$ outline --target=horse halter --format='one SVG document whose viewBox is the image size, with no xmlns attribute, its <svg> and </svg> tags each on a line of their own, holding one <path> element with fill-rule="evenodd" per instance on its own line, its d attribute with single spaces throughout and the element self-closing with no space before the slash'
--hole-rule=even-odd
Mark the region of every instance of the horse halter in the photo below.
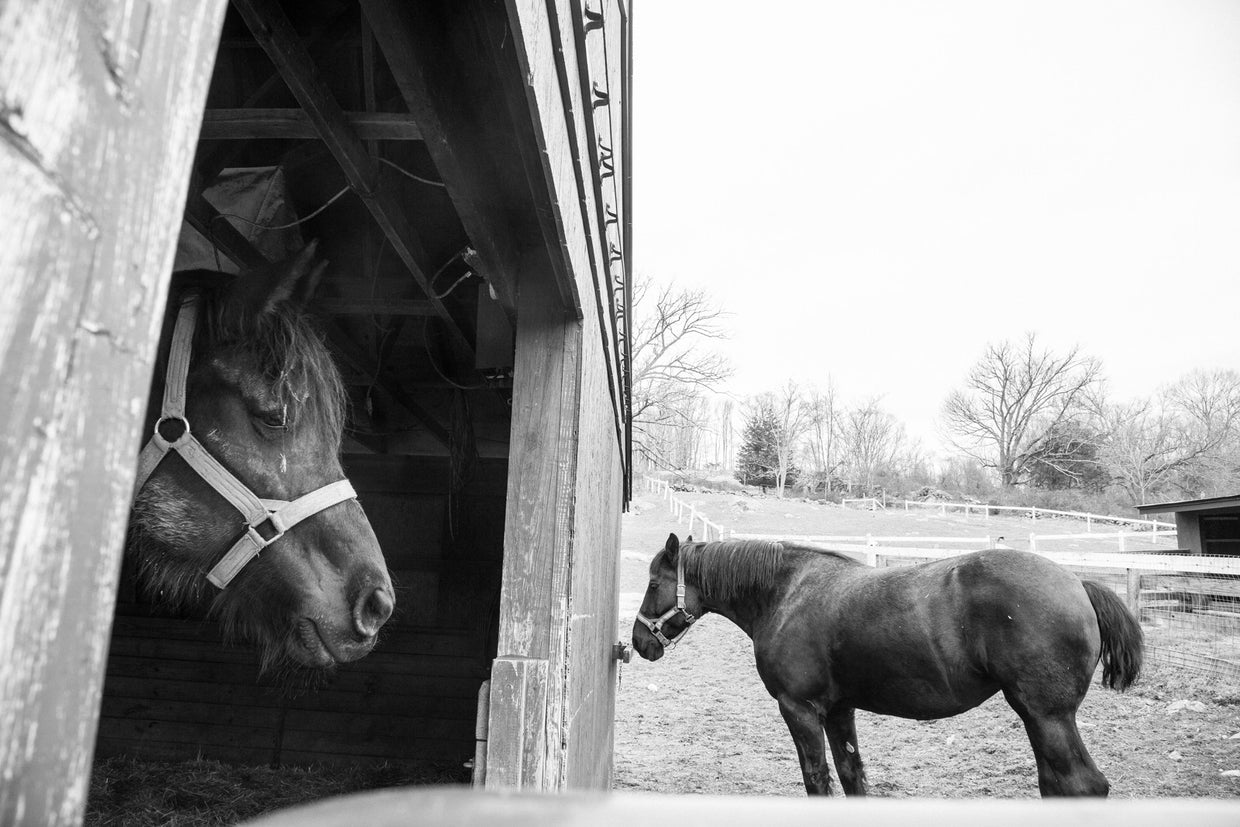
<svg viewBox="0 0 1240 827">
<path fill-rule="evenodd" d="M 696 622 L 697 618 L 687 610 L 685 603 L 686 588 L 684 576 L 683 559 L 683 550 L 678 555 L 677 570 L 676 605 L 666 611 L 656 619 L 652 620 L 639 610 L 636 615 L 636 620 L 644 625 L 655 637 L 665 649 L 679 641 L 688 631 L 691 626 Z M 668 620 L 678 614 L 684 615 L 685 627 L 673 638 L 669 639 L 663 634 L 662 630 Z"/>
<path fill-rule="evenodd" d="M 192 293 L 182 302 L 175 325 L 166 375 L 166 383 L 160 416 L 155 425 L 152 437 L 140 453 L 134 496 L 141 490 L 162 459 L 171 451 L 175 451 L 217 492 L 230 502 L 244 517 L 246 524 L 245 532 L 206 575 L 211 583 L 221 589 L 226 588 L 246 564 L 298 523 L 338 503 L 356 498 L 356 493 L 347 479 L 328 484 L 292 501 L 260 498 L 245 484 L 218 462 L 192 434 L 185 413 L 186 387 L 193 337 L 199 309 L 199 297 Z M 182 430 L 176 437 L 166 437 L 162 429 L 167 423 L 180 423 Z"/>
</svg>

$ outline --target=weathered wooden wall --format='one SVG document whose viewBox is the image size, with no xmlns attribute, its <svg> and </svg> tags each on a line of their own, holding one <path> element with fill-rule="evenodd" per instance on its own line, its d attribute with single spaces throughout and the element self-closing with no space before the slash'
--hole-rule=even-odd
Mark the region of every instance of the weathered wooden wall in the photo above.
<svg viewBox="0 0 1240 827">
<path fill-rule="evenodd" d="M 562 683 L 565 695 L 562 726 L 565 754 L 558 788 L 609 789 L 612 777 L 615 694 L 618 664 L 612 648 L 618 640 L 618 569 L 624 482 L 612 411 L 607 392 L 608 379 L 596 320 L 588 313 L 583 322 L 577 471 L 574 498 L 571 580 L 567 610 L 568 637 Z"/>
<path fill-rule="evenodd" d="M 134 472 L 134 459 L 175 240 L 225 5 L 224 0 L 180 4 L 145 0 L 11 0 L 0 5 L 0 303 L 0 528 L 0 650 L 6 654 L 0 689 L 0 823 L 71 824 L 83 813 L 115 586 Z"/>
<path fill-rule="evenodd" d="M 547 257 L 538 250 L 529 254 L 520 269 L 513 406 L 498 648 L 492 678 L 486 785 L 491 788 L 544 789 L 558 774 L 562 690 L 560 681 L 567 624 L 568 579 L 576 463 L 577 414 L 581 328 L 560 303 Z"/>
<path fill-rule="evenodd" d="M 486 785 L 492 789 L 608 788 L 611 781 L 616 664 L 612 646 L 617 640 L 617 562 L 625 483 L 627 278 L 621 217 L 627 215 L 626 190 L 619 185 L 627 114 L 625 92 L 627 19 L 617 1 L 589 9 L 574 0 L 507 0 L 507 10 L 537 157 L 528 163 L 536 198 L 546 204 L 541 214 L 546 257 L 530 255 L 520 274 L 511 462 L 499 647 L 492 680 Z M 573 282 L 580 309 L 557 304 L 551 285 L 566 274 Z"/>
</svg>

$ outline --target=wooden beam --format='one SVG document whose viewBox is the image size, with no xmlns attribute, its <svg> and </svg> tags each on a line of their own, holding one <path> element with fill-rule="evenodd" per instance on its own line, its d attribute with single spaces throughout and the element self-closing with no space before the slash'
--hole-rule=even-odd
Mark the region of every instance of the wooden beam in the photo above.
<svg viewBox="0 0 1240 827">
<path fill-rule="evenodd" d="M 352 369 L 362 374 L 375 377 L 375 383 L 418 419 L 432 436 L 445 445 L 449 444 L 447 430 L 419 403 L 404 389 L 399 380 L 390 370 L 379 371 L 376 361 L 333 319 L 321 316 L 318 321 L 320 327 L 337 353 L 348 362 Z M 214 242 L 221 252 L 241 267 L 255 267 L 267 263 L 265 257 L 239 232 L 225 220 L 215 220 L 220 215 L 206 199 L 200 196 L 188 205 L 186 216 L 193 226 L 210 238 L 203 228 L 214 228 Z"/>
<path fill-rule="evenodd" d="M 84 820 L 108 646 L 143 419 L 189 174 L 226 6 L 223 2 L 155 3 L 126 0 L 50 3 L 39 0 L 5 0 L 0 22 L 0 228 L 0 273 L 5 281 L 0 309 L 0 434 L 0 650 L 4 658 L 0 700 L 0 825 L 78 825 Z"/>
<path fill-rule="evenodd" d="M 430 302 L 420 299 L 398 299 L 378 297 L 374 298 L 342 299 L 344 298 L 320 299 L 313 302 L 313 308 L 322 313 L 335 316 L 360 315 L 379 315 L 417 317 L 431 317 L 436 315 L 433 307 Z"/>
<path fill-rule="evenodd" d="M 319 323 L 330 343 L 339 355 L 348 362 L 355 371 L 374 377 L 375 384 L 383 390 L 422 423 L 429 434 L 446 447 L 450 447 L 450 439 L 446 428 L 442 425 L 406 390 L 390 368 L 380 368 L 372 357 L 335 321 L 329 318 L 320 318 Z"/>
<path fill-rule="evenodd" d="M 222 109 L 217 108 L 205 111 L 200 140 L 213 140 L 287 139 L 292 140 L 317 139 L 319 134 L 309 116 L 301 109 L 268 109 L 258 108 Z M 377 112 L 347 112 L 344 119 L 362 140 L 421 141 L 422 137 L 416 124 L 408 114 Z"/>
<path fill-rule="evenodd" d="M 436 270 L 414 229 L 414 225 L 390 190 L 380 190 L 378 164 L 369 154 L 330 90 L 323 82 L 291 23 L 275 0 L 231 0 L 235 7 L 277 68 L 297 100 L 308 115 L 354 189 L 387 237 L 392 247 L 445 323 L 446 334 L 457 348 L 473 358 L 474 350 L 461 326 L 441 300 L 436 298 L 428 279 Z"/>
<path fill-rule="evenodd" d="M 450 39 L 425 5 L 386 0 L 361 0 L 361 5 L 408 108 L 421 129 L 428 150 L 478 256 L 482 275 L 492 287 L 511 319 L 516 307 L 516 272 L 520 245 L 514 236 L 503 204 L 497 201 L 497 175 L 492 158 L 478 138 L 478 127 L 463 114 L 457 80 L 450 73 L 461 71 L 455 56 L 447 52 Z"/>
<path fill-rule="evenodd" d="M 531 248 L 522 263 L 510 438 L 508 494 L 506 500 L 502 585 L 496 661 L 492 674 L 491 719 L 493 725 L 488 755 L 487 786 L 551 790 L 558 787 L 564 685 L 557 679 L 555 691 L 548 696 L 545 686 L 513 681 L 502 665 L 528 660 L 547 664 L 551 674 L 561 676 L 566 652 L 564 636 L 569 609 L 568 576 L 576 495 L 582 337 L 582 327 L 561 307 L 545 248 Z M 519 721 L 526 711 L 540 704 L 546 708 L 545 727 L 532 729 L 528 726 L 494 728 L 495 721 Z M 527 760 L 542 749 L 541 737 L 556 745 L 550 766 L 546 759 L 530 765 Z M 520 764 L 504 766 L 504 762 L 521 760 Z"/>
<path fill-rule="evenodd" d="M 302 38 L 307 48 L 320 56 L 343 46 L 340 36 L 343 28 L 348 26 L 351 15 L 344 11 L 310 31 Z M 223 168 L 228 167 L 242 148 L 238 144 L 225 143 L 217 146 L 212 150 L 200 147 L 195 163 L 196 172 L 208 181 L 213 180 Z M 241 104 L 242 108 L 257 107 L 267 101 L 285 87 L 279 72 L 275 71 L 264 80 Z M 247 39 L 250 46 L 257 47 L 252 39 Z"/>
</svg>

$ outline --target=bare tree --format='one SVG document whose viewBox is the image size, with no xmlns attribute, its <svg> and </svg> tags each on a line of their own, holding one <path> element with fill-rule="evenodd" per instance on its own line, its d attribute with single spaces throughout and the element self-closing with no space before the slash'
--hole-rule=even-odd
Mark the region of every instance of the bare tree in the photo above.
<svg viewBox="0 0 1240 827">
<path fill-rule="evenodd" d="M 783 497 L 790 467 L 798 445 L 804 436 L 810 424 L 809 413 L 799 387 L 794 381 L 790 380 L 773 395 L 774 408 L 779 426 L 774 447 L 777 464 L 775 471 L 777 497 Z"/>
<path fill-rule="evenodd" d="M 840 417 L 839 424 L 840 446 L 845 465 L 852 479 L 866 491 L 872 490 L 881 470 L 894 471 L 897 457 L 906 448 L 904 426 L 892 415 L 882 409 L 878 399 L 872 399 L 864 404 L 845 410 Z"/>
<path fill-rule="evenodd" d="M 1217 471 L 1227 447 L 1236 441 L 1240 422 L 1240 375 L 1233 371 L 1196 371 L 1150 398 L 1107 408 L 1106 416 L 1109 432 L 1100 452 L 1100 459 L 1113 480 L 1138 503 L 1145 504 L 1150 496 L 1172 487 L 1187 488 L 1189 483 Z M 1224 474 L 1226 480 L 1234 483 L 1230 474 Z"/>
<path fill-rule="evenodd" d="M 832 477 L 839 469 L 838 448 L 838 430 L 835 387 L 829 376 L 825 390 L 812 387 L 805 394 L 808 420 L 806 445 L 810 468 L 814 481 L 822 481 L 829 493 Z"/>
<path fill-rule="evenodd" d="M 701 289 L 679 289 L 664 285 L 653 295 L 650 280 L 638 278 L 634 285 L 633 303 L 636 323 L 632 343 L 633 365 L 632 392 L 634 447 L 651 464 L 662 467 L 674 465 L 671 455 L 673 445 L 685 446 L 685 431 L 704 428 L 702 397 L 731 375 L 731 367 L 723 356 L 706 348 L 708 342 L 726 337 L 719 322 L 724 314 Z"/>
<path fill-rule="evenodd" d="M 990 346 L 968 374 L 965 389 L 951 392 L 943 407 L 944 422 L 956 448 L 997 471 L 1005 488 L 1025 482 L 1033 461 L 1054 462 L 1055 457 L 1047 438 L 1063 429 L 1063 424 L 1085 411 L 1089 393 L 1098 384 L 1101 368 L 1097 360 L 1081 355 L 1077 347 L 1060 356 L 1039 347 L 1032 332 L 1019 344 L 1008 342 Z"/>
</svg>

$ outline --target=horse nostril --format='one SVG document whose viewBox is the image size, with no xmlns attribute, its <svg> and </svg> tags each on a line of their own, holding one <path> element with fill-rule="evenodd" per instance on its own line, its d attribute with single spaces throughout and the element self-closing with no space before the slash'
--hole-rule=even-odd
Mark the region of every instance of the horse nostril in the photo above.
<svg viewBox="0 0 1240 827">
<path fill-rule="evenodd" d="M 359 634 L 364 637 L 370 637 L 377 633 L 379 629 L 390 617 L 394 608 L 394 602 L 387 589 L 380 587 L 360 597 L 354 609 L 354 619 L 356 628 Z"/>
</svg>

